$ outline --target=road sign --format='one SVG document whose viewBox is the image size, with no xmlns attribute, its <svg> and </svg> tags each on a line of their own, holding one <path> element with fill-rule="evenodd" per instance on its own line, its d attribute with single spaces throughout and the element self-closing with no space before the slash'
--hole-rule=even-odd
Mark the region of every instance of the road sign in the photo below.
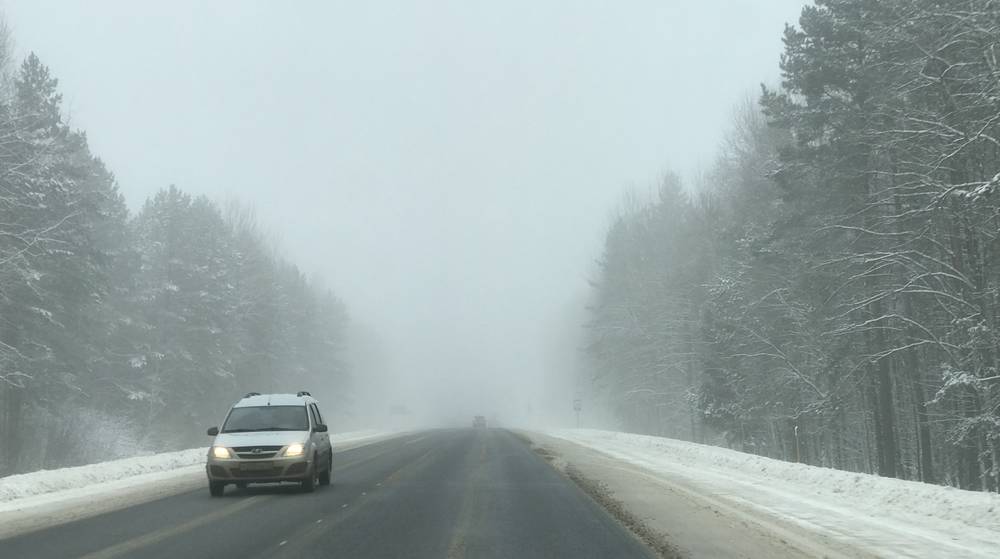
<svg viewBox="0 0 1000 559">
<path fill-rule="evenodd" d="M 580 399 L 574 399 L 573 409 L 578 412 L 582 410 L 582 400 Z"/>
</svg>

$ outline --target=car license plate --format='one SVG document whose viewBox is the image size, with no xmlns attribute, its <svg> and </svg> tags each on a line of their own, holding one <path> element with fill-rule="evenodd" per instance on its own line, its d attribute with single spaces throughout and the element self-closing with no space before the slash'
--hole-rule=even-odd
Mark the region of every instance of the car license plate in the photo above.
<svg viewBox="0 0 1000 559">
<path fill-rule="evenodd" d="M 273 468 L 272 462 L 266 461 L 260 462 L 244 462 L 240 464 L 240 469 L 243 471 L 258 471 L 269 470 Z"/>
</svg>

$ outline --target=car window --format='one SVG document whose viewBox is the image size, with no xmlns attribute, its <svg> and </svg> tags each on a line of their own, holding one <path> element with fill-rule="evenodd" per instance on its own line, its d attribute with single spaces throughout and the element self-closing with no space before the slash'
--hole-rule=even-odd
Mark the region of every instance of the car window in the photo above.
<svg viewBox="0 0 1000 559">
<path fill-rule="evenodd" d="M 309 429 L 308 420 L 303 406 L 258 406 L 254 407 L 243 407 L 233 408 L 222 429 L 223 433 L 258 431 L 303 431 Z"/>
<path fill-rule="evenodd" d="M 318 407 L 318 405 L 312 403 L 312 407 L 314 411 L 316 420 L 318 424 L 325 424 L 325 423 Z"/>
<path fill-rule="evenodd" d="M 311 404 L 307 407 L 309 407 L 310 414 L 312 419 L 312 422 L 313 426 L 320 424 L 319 423 L 314 405 Z"/>
</svg>

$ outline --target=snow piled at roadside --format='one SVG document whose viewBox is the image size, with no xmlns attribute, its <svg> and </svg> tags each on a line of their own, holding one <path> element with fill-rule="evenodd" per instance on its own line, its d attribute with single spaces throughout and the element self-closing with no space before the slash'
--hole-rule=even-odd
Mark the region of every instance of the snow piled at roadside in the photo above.
<svg viewBox="0 0 1000 559">
<path fill-rule="evenodd" d="M 207 455 L 207 447 L 116 460 L 74 467 L 39 471 L 0 478 L 0 503 L 22 498 L 119 480 L 140 475 L 173 470 L 204 463 Z"/>
<path fill-rule="evenodd" d="M 0 477 L 0 503 L 6 503 L 19 499 L 96 485 L 154 473 L 166 472 L 191 473 L 191 466 L 204 466 L 208 449 L 204 447 L 116 460 L 74 467 L 38 471 L 4 477 Z M 358 431 L 329 435 L 333 445 L 359 442 L 385 436 L 381 431 Z"/>
<path fill-rule="evenodd" d="M 729 499 L 744 506 L 836 537 L 858 539 L 884 556 L 913 556 L 900 548 L 915 546 L 914 539 L 947 540 L 958 556 L 974 556 L 985 550 L 1000 556 L 1000 495 L 855 473 L 770 459 L 723 448 L 658 437 L 585 429 L 565 429 L 548 434 L 606 453 L 615 458 L 643 467 L 667 480 L 683 482 L 712 496 Z"/>
</svg>

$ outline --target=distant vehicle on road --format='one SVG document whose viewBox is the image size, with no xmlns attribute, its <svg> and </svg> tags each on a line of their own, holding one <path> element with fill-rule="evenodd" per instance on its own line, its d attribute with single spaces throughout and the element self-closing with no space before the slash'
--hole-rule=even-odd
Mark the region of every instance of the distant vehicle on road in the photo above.
<svg viewBox="0 0 1000 559">
<path fill-rule="evenodd" d="M 487 426 L 486 418 L 480 415 L 474 416 L 473 425 L 474 428 L 486 428 Z"/>
<path fill-rule="evenodd" d="M 214 497 L 222 496 L 227 483 L 243 488 L 250 483 L 268 483 L 286 481 L 300 482 L 303 491 L 312 492 L 316 485 L 329 485 L 332 477 L 332 447 L 327 433 L 328 429 L 318 408 L 318 402 L 307 392 L 303 391 L 296 394 L 263 394 L 252 392 L 232 406 L 221 428 L 215 427 L 208 429 L 207 434 L 216 438 L 209 450 L 206 467 L 210 493 Z"/>
</svg>

